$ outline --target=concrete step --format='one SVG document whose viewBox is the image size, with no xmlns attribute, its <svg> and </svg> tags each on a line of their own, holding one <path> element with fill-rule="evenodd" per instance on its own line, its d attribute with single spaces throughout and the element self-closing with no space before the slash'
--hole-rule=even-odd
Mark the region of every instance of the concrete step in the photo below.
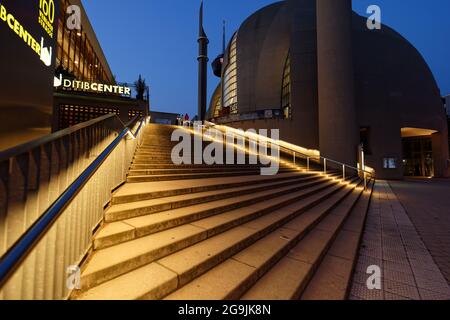
<svg viewBox="0 0 450 320">
<path fill-rule="evenodd" d="M 135 154 L 135 158 L 139 158 L 154 157 L 171 157 L 172 151 L 168 149 L 167 150 L 151 151 L 138 150 Z"/>
<path fill-rule="evenodd" d="M 244 300 L 292 300 L 299 299 L 311 278 L 321 263 L 329 248 L 333 242 L 352 209 L 357 202 L 362 193 L 362 187 L 358 192 L 354 192 L 347 197 L 337 206 L 309 233 L 302 239 L 277 263 L 254 284 L 241 298 Z"/>
<path fill-rule="evenodd" d="M 167 142 L 154 142 L 148 143 L 144 142 L 136 151 L 137 152 L 142 152 L 149 153 L 158 152 L 171 153 L 172 149 L 178 144 L 170 141 L 165 141 Z"/>
<path fill-rule="evenodd" d="M 141 148 L 155 148 L 169 146 L 169 145 L 173 146 L 177 144 L 178 142 L 171 141 L 170 138 L 171 135 L 167 136 L 169 137 L 165 137 L 156 139 L 154 138 L 150 139 L 144 138 L 144 139 L 140 147 Z"/>
<path fill-rule="evenodd" d="M 368 191 L 364 192 L 357 204 L 353 209 L 348 219 L 327 253 L 324 259 L 307 286 L 301 297 L 301 300 L 345 300 L 348 298 L 354 267 L 357 261 L 360 244 L 374 184 L 373 182 L 368 185 Z"/>
<path fill-rule="evenodd" d="M 323 187 L 323 185 L 337 183 L 324 179 L 312 179 L 305 181 L 296 181 L 295 179 L 293 184 L 290 179 L 289 184 L 273 189 L 264 189 L 241 194 L 237 196 L 229 196 L 226 191 L 221 192 L 215 191 L 208 191 L 212 192 L 206 195 L 207 199 L 203 201 L 197 196 L 193 195 L 189 195 L 175 196 L 166 202 L 162 199 L 155 199 L 112 206 L 105 213 L 105 221 L 110 222 L 139 217 L 144 217 L 141 219 L 130 221 L 126 221 L 126 223 L 133 223 L 142 222 L 139 220 L 157 220 L 161 215 L 165 218 L 179 214 L 183 216 L 187 214 L 192 215 L 205 214 L 232 209 L 275 197 L 286 192 L 292 192 L 301 190 L 312 187 Z M 189 210 L 185 210 L 185 206 L 190 206 Z M 158 212 L 163 214 L 155 216 Z M 213 200 L 216 196 L 219 200 Z M 168 213 L 163 212 L 172 210 Z"/>
<path fill-rule="evenodd" d="M 166 160 L 172 163 L 172 153 L 170 152 L 137 152 L 134 157 L 133 160 L 134 162 L 139 163 L 152 162 L 155 160 Z M 244 159 L 245 160 L 245 164 L 250 164 L 250 157 L 246 156 Z M 191 163 L 194 163 L 195 159 L 193 154 L 192 156 L 188 158 Z M 205 164 L 205 160 L 204 162 L 203 159 L 200 159 L 200 164 Z M 235 165 L 233 164 L 237 163 L 237 159 L 234 159 L 234 162 L 229 165 Z M 225 164 L 225 160 L 223 163 Z"/>
<path fill-rule="evenodd" d="M 235 167 L 231 166 L 218 168 L 214 166 L 206 166 L 198 168 L 184 168 L 162 169 L 130 169 L 128 176 L 158 175 L 183 174 L 197 173 L 218 172 L 224 172 L 245 171 L 256 171 L 260 172 L 261 168 L 257 166 L 249 166 L 244 168 L 240 167 Z"/>
<path fill-rule="evenodd" d="M 140 221 L 116 221 L 127 218 L 149 214 L 154 214 L 158 212 L 183 208 L 183 207 L 196 205 L 215 201 L 215 205 L 219 208 L 221 204 L 219 200 L 242 196 L 251 194 L 258 198 L 257 193 L 284 187 L 297 186 L 303 183 L 310 183 L 304 187 L 313 186 L 312 182 L 319 184 L 324 182 L 323 178 L 316 176 L 310 177 L 300 177 L 296 179 L 270 183 L 213 191 L 202 192 L 186 195 L 176 196 L 138 202 L 130 204 L 117 205 L 110 208 L 106 214 L 106 220 L 114 221 L 103 226 L 95 236 L 94 241 L 94 249 L 100 249 L 123 242 L 150 234 L 151 229 L 149 224 L 142 224 L 140 228 L 133 227 L 133 224 Z M 225 210 L 225 207 L 220 210 Z"/>
<path fill-rule="evenodd" d="M 211 230 L 217 227 L 218 222 L 209 221 L 211 227 L 207 229 L 194 224 L 182 226 L 96 252 L 88 264 L 82 275 L 82 285 L 84 289 L 92 288 L 80 296 L 83 299 L 107 299 L 113 295 L 117 298 L 117 292 L 112 293 L 110 289 L 115 283 L 123 281 L 122 275 L 130 271 L 148 264 L 157 259 L 158 264 L 178 274 L 178 287 L 182 286 L 226 259 L 265 236 L 310 208 L 326 199 L 342 189 L 345 185 L 336 185 L 319 192 L 313 192 L 311 196 L 300 200 L 297 206 L 288 208 L 284 207 L 246 223 L 219 234 Z M 139 284 L 136 289 L 136 299 L 146 296 L 163 297 L 173 291 L 173 286 L 159 282 L 156 289 L 154 283 L 144 290 Z M 204 221 L 198 221 L 197 224 L 209 224 Z M 208 238 L 208 233 L 213 234 L 212 238 Z M 183 245 L 187 247 L 180 250 Z M 133 280 L 140 282 L 139 278 Z"/>
<path fill-rule="evenodd" d="M 205 179 L 181 180 L 175 181 L 153 182 L 126 184 L 114 192 L 111 203 L 112 205 L 160 198 L 165 197 L 201 192 L 246 186 L 293 179 L 301 177 L 308 177 L 316 175 L 311 172 L 306 173 L 302 172 L 291 172 L 289 173 L 284 173 L 274 176 L 256 176 L 234 177 L 225 177 Z"/>
<path fill-rule="evenodd" d="M 155 161 L 159 161 L 163 163 L 163 160 L 169 163 L 169 164 L 173 163 L 171 153 L 149 153 L 147 154 L 137 153 L 133 159 L 133 163 L 138 164 L 154 163 Z M 188 161 L 193 164 L 195 164 L 195 159 L 192 155 L 192 157 L 188 157 Z M 251 165 L 250 164 L 250 159 L 249 157 L 245 157 L 245 164 Z M 200 158 L 199 157 L 200 164 L 206 164 L 204 160 Z M 234 163 L 237 163 L 237 160 L 235 159 L 233 164 L 229 164 L 234 166 Z M 256 165 L 260 164 L 260 162 L 258 162 Z"/>
<path fill-rule="evenodd" d="M 172 158 L 170 155 L 160 155 L 142 156 L 136 155 L 133 160 L 133 163 L 147 163 L 145 162 L 152 163 L 156 162 L 163 163 L 173 163 Z"/>
<path fill-rule="evenodd" d="M 171 152 L 162 152 L 164 153 L 158 152 L 160 153 L 155 152 L 149 153 L 145 152 L 137 152 L 135 155 L 133 160 L 147 160 L 149 161 L 157 159 L 167 159 L 171 160 Z"/>
<path fill-rule="evenodd" d="M 204 168 L 215 169 L 234 168 L 232 169 L 239 168 L 244 169 L 249 168 L 253 168 L 259 165 L 254 165 L 246 164 L 240 165 L 236 164 L 232 165 L 216 165 L 212 166 L 204 164 L 199 165 L 195 164 L 184 164 L 180 165 L 168 164 L 133 164 L 131 167 L 132 170 L 142 170 L 165 169 L 199 169 Z"/>
<path fill-rule="evenodd" d="M 213 236 L 167 256 L 154 262 L 177 274 L 178 281 L 176 285 L 170 284 L 171 280 L 164 282 L 156 281 L 145 288 L 141 286 L 138 278 L 131 279 L 127 274 L 108 279 L 105 274 L 97 273 L 97 278 L 87 276 L 82 282 L 85 286 L 92 285 L 92 281 L 97 281 L 102 278 L 105 282 L 81 294 L 80 299 L 123 299 L 123 294 L 119 291 L 111 292 L 110 288 L 115 287 L 117 283 L 123 283 L 123 276 L 129 281 L 138 282 L 139 285 L 134 286 L 134 294 L 128 292 L 127 297 L 134 296 L 134 299 L 139 299 L 144 297 L 161 298 L 171 293 L 176 289 L 183 286 L 192 280 L 230 257 L 245 248 L 297 217 L 302 213 L 333 195 L 345 186 L 338 185 L 316 194 L 310 198 L 304 199 L 297 204 L 282 208 L 226 231 L 219 234 L 213 233 Z M 145 266 L 132 270 L 136 274 L 142 274 L 139 269 L 149 267 Z M 116 252 L 110 258 L 122 256 Z M 172 242 L 178 239 L 174 232 Z M 96 261 L 106 261 L 108 258 L 104 257 Z M 187 233 L 185 229 L 181 234 L 185 237 Z M 135 250 L 139 246 L 130 246 Z M 149 245 L 156 242 L 149 240 Z M 213 226 L 218 224 L 209 222 Z M 112 268 L 110 272 L 118 269 Z M 86 269 L 82 277 L 86 275 Z"/>
<path fill-rule="evenodd" d="M 250 170 L 245 171 L 225 172 L 210 172 L 202 173 L 180 174 L 151 175 L 135 176 L 130 176 L 126 179 L 128 183 L 137 183 L 157 181 L 185 180 L 196 179 L 204 179 L 220 177 L 244 176 L 255 175 L 260 175 L 260 171 Z M 278 173 L 294 172 L 294 170 L 288 169 L 280 169 Z"/>
<path fill-rule="evenodd" d="M 359 193 L 354 190 L 355 186 L 351 186 L 341 190 L 329 198 L 324 200 L 318 205 L 304 212 L 288 224 L 281 227 L 253 244 L 186 285 L 167 297 L 168 300 L 237 300 L 263 275 L 284 256 L 309 232 L 315 228 L 320 222 L 352 192 Z"/>
</svg>

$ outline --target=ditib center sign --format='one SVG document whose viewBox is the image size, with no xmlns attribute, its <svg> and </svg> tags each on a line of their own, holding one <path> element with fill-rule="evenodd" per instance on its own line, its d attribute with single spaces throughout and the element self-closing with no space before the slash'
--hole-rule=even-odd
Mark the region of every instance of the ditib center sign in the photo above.
<svg viewBox="0 0 450 320">
<path fill-rule="evenodd" d="M 66 90 L 73 91 L 82 91 L 95 93 L 102 94 L 111 94 L 120 95 L 124 96 L 131 97 L 131 88 L 123 86 L 117 85 L 98 83 L 94 82 L 80 81 L 73 79 L 69 79 L 65 78 L 61 75 L 54 78 L 54 88 L 62 88 Z"/>
</svg>

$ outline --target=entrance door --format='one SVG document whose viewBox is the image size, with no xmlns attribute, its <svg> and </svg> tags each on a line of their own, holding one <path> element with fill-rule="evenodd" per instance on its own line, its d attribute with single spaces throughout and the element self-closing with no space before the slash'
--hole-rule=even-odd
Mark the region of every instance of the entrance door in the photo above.
<svg viewBox="0 0 450 320">
<path fill-rule="evenodd" d="M 407 176 L 426 177 L 430 177 L 434 176 L 433 156 L 432 143 L 431 137 L 411 137 L 409 138 L 403 138 L 403 155 L 404 175 Z"/>
</svg>

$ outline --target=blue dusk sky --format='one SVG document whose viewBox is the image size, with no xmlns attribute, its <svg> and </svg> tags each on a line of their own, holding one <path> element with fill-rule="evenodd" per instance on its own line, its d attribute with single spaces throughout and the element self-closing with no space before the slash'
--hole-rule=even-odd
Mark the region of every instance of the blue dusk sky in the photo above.
<svg viewBox="0 0 450 320">
<path fill-rule="evenodd" d="M 197 59 L 198 12 L 200 0 L 82 0 L 113 72 L 121 82 L 134 81 L 141 73 L 151 88 L 151 109 L 158 111 L 195 114 L 197 109 Z M 366 15 L 366 8 L 374 3 L 382 8 L 382 22 L 394 28 L 412 43 L 422 54 L 433 72 L 443 95 L 450 94 L 450 21 L 448 17 L 450 6 L 450 0 L 353 0 L 354 11 L 362 15 Z M 211 61 L 222 51 L 222 21 L 227 20 L 227 42 L 232 34 L 248 16 L 257 10 L 277 1 L 263 0 L 205 0 L 205 30 L 210 40 L 209 53 Z M 209 66 L 208 100 L 219 81 L 213 74 Z"/>
</svg>

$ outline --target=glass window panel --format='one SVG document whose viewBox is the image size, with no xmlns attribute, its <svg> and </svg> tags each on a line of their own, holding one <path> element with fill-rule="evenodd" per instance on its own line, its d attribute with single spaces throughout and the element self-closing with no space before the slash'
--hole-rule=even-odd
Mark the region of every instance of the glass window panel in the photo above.
<svg viewBox="0 0 450 320">
<path fill-rule="evenodd" d="M 281 107 L 284 113 L 284 115 L 286 119 L 291 119 L 292 117 L 291 106 L 291 87 L 290 66 L 290 56 L 288 55 L 285 65 L 283 76 L 282 88 Z"/>
<path fill-rule="evenodd" d="M 224 107 L 231 109 L 232 113 L 238 113 L 237 105 L 238 101 L 237 100 L 237 58 L 236 60 L 237 49 L 236 45 L 237 39 L 237 33 L 233 36 L 232 40 L 229 53 L 229 63 L 226 70 L 224 74 L 223 85 Z"/>
</svg>

